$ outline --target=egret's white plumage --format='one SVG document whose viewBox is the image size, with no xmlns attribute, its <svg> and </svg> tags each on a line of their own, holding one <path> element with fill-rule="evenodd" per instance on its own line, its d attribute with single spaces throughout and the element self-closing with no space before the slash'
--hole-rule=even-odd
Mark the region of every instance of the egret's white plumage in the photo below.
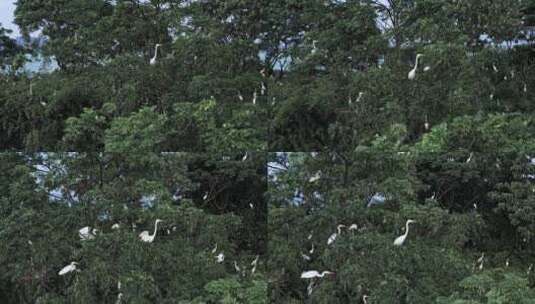
<svg viewBox="0 0 535 304">
<path fill-rule="evenodd" d="M 409 219 L 406 223 L 406 230 L 404 234 L 395 239 L 394 244 L 394 245 L 399 246 L 403 245 L 407 237 L 409 230 L 409 224 L 414 223 L 416 222 L 414 221 Z"/>
<path fill-rule="evenodd" d="M 96 229 L 92 228 L 88 226 L 84 227 L 79 230 L 79 236 L 82 241 L 94 239 L 96 234 L 99 231 Z"/>
<path fill-rule="evenodd" d="M 225 258 L 224 254 L 222 252 L 220 253 L 216 256 L 216 259 L 218 263 L 223 263 Z"/>
<path fill-rule="evenodd" d="M 144 242 L 152 243 L 154 240 L 157 234 L 157 227 L 158 223 L 162 222 L 162 220 L 158 219 L 155 221 L 155 225 L 154 232 L 152 235 L 149 235 L 149 232 L 145 230 L 139 234 L 139 238 Z"/>
<path fill-rule="evenodd" d="M 408 77 L 409 80 L 414 80 L 416 76 L 416 72 L 418 67 L 420 57 L 424 56 L 421 54 L 417 54 L 414 68 L 409 72 Z"/>
<path fill-rule="evenodd" d="M 78 263 L 76 262 L 71 262 L 70 264 L 66 266 L 57 273 L 61 276 L 62 276 L 71 272 L 76 271 L 80 271 L 77 268 Z"/>
<path fill-rule="evenodd" d="M 330 245 L 336 241 L 337 237 L 341 232 L 341 228 L 346 227 L 345 225 L 338 225 L 337 228 L 337 233 L 334 233 L 330 235 L 327 241 L 327 244 Z"/>
<path fill-rule="evenodd" d="M 121 228 L 119 227 L 121 226 L 117 223 L 111 226 L 113 227 L 110 227 L 114 230 Z"/>
<path fill-rule="evenodd" d="M 350 231 L 355 230 L 359 229 L 358 228 L 357 224 L 353 224 L 347 229 Z"/>
<path fill-rule="evenodd" d="M 334 272 L 328 271 L 324 271 L 321 273 L 315 270 L 310 270 L 312 271 L 306 271 L 301 274 L 301 278 L 304 279 L 321 278 L 328 274 L 334 274 Z"/>
<path fill-rule="evenodd" d="M 157 62 L 158 48 L 162 45 L 160 44 L 156 44 L 155 47 L 155 52 L 154 56 L 150 59 L 150 65 L 155 65 Z"/>
</svg>

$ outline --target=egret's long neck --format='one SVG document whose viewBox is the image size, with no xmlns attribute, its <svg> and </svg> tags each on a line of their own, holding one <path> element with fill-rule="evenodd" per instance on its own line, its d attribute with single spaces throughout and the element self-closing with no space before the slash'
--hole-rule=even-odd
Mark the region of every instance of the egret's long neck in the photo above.
<svg viewBox="0 0 535 304">
<path fill-rule="evenodd" d="M 418 56 L 417 55 L 415 64 L 414 69 L 416 70 L 418 66 L 419 60 L 420 57 Z"/>
<path fill-rule="evenodd" d="M 156 220 L 155 225 L 155 229 L 153 235 L 154 237 L 156 235 L 157 231 L 158 220 L 157 222 Z"/>
<path fill-rule="evenodd" d="M 155 58 L 157 58 L 158 50 L 159 45 L 156 45 L 155 48 L 155 53 L 153 58 L 157 59 Z"/>
<path fill-rule="evenodd" d="M 406 225 L 406 230 L 404 235 L 407 236 L 409 231 L 409 222 L 407 222 Z"/>
</svg>

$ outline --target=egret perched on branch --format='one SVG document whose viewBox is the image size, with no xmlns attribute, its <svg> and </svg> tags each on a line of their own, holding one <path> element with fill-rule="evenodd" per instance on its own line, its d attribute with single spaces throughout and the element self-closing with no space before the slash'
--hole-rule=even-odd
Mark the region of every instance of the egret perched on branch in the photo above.
<svg viewBox="0 0 535 304">
<path fill-rule="evenodd" d="M 153 56 L 150 60 L 150 65 L 155 65 L 157 61 L 158 49 L 161 45 L 162 44 L 156 44 L 155 47 L 155 51 L 154 58 Z"/>
<path fill-rule="evenodd" d="M 301 274 L 301 279 L 309 279 L 318 278 L 322 278 L 326 275 L 336 274 L 334 272 L 328 271 L 324 271 L 321 273 L 315 270 L 310 270 L 312 271 L 306 271 Z"/>
<path fill-rule="evenodd" d="M 72 263 L 66 266 L 62 269 L 60 270 L 58 274 L 61 276 L 62 276 L 69 273 L 75 271 L 79 271 L 77 272 L 81 271 L 77 269 L 78 262 L 70 262 Z"/>
<path fill-rule="evenodd" d="M 409 224 L 414 223 L 416 221 L 408 219 L 406 223 L 406 230 L 404 234 L 395 239 L 394 244 L 394 245 L 399 246 L 403 245 L 403 244 L 407 237 L 409 230 Z"/>
<path fill-rule="evenodd" d="M 327 244 L 330 245 L 335 241 L 337 237 L 341 232 L 341 228 L 346 227 L 346 226 L 341 224 L 337 226 L 337 233 L 333 233 L 328 239 Z"/>
<path fill-rule="evenodd" d="M 95 229 L 88 226 L 84 227 L 79 230 L 79 236 L 82 241 L 94 239 L 98 230 L 99 229 Z"/>
<path fill-rule="evenodd" d="M 139 234 L 139 238 L 144 242 L 152 243 L 154 240 L 156 236 L 157 232 L 157 227 L 158 223 L 162 222 L 162 220 L 158 219 L 155 222 L 155 229 L 153 234 L 149 236 L 149 232 L 145 230 Z"/>
<path fill-rule="evenodd" d="M 414 68 L 408 73 L 408 79 L 410 80 L 414 80 L 416 76 L 416 72 L 418 67 L 420 57 L 424 56 L 421 54 L 417 54 Z"/>
</svg>

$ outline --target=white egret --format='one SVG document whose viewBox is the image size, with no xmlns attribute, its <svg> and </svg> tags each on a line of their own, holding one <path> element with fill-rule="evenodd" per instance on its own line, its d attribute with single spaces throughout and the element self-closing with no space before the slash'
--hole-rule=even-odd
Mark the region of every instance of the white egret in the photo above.
<svg viewBox="0 0 535 304">
<path fill-rule="evenodd" d="M 266 89 L 267 89 L 264 83 L 265 82 L 261 82 L 261 94 L 262 96 L 265 95 Z"/>
<path fill-rule="evenodd" d="M 408 219 L 406 223 L 405 233 L 397 238 L 395 240 L 393 244 L 397 246 L 402 246 L 407 237 L 409 230 L 409 224 L 414 223 L 416 221 Z"/>
<path fill-rule="evenodd" d="M 115 303 L 115 304 L 119 304 L 123 302 L 122 301 L 123 293 L 119 293 L 117 297 L 117 299 Z"/>
<path fill-rule="evenodd" d="M 238 91 L 238 97 L 240 101 L 243 101 L 244 99 L 242 94 L 240 94 L 242 93 Z"/>
<path fill-rule="evenodd" d="M 327 244 L 330 245 L 335 241 L 337 237 L 341 232 L 341 228 L 346 227 L 345 225 L 338 225 L 337 228 L 337 233 L 333 233 L 328 239 Z"/>
<path fill-rule="evenodd" d="M 79 236 L 82 241 L 94 239 L 98 230 L 99 229 L 95 229 L 88 226 L 84 227 L 79 230 Z"/>
<path fill-rule="evenodd" d="M 311 254 L 313 253 L 315 248 L 314 249 L 314 244 L 312 244 L 312 246 L 310 250 L 309 251 L 310 255 Z"/>
<path fill-rule="evenodd" d="M 361 101 L 363 97 L 364 93 L 363 92 L 359 92 L 359 94 L 356 101 L 357 103 Z"/>
<path fill-rule="evenodd" d="M 208 197 L 208 192 L 206 192 L 203 197 L 203 200 L 206 200 Z"/>
<path fill-rule="evenodd" d="M 308 181 L 311 183 L 318 181 L 321 177 L 321 172 L 319 171 L 314 174 L 314 175 L 310 177 Z"/>
<path fill-rule="evenodd" d="M 144 242 L 152 243 L 154 240 L 157 234 L 157 227 L 158 223 L 162 222 L 162 220 L 158 219 L 155 222 L 155 229 L 153 234 L 151 235 L 148 234 L 150 233 L 146 230 L 142 232 L 139 234 L 139 238 Z"/>
<path fill-rule="evenodd" d="M 424 70 L 422 71 L 427 72 L 431 70 L 431 67 L 429 66 L 424 67 Z"/>
<path fill-rule="evenodd" d="M 469 155 L 468 159 L 466 161 L 466 163 L 472 162 L 471 161 L 473 157 L 473 153 L 472 151 Z"/>
<path fill-rule="evenodd" d="M 313 40 L 312 45 L 313 43 L 313 48 L 311 52 L 311 54 L 316 54 L 317 52 L 317 48 L 316 43 L 317 45 L 317 40 Z"/>
<path fill-rule="evenodd" d="M 242 156 L 242 161 L 246 161 L 248 158 L 248 153 L 247 151 L 243 157 Z"/>
<path fill-rule="evenodd" d="M 336 274 L 334 272 L 328 271 L 324 271 L 321 273 L 315 270 L 310 270 L 312 271 L 306 271 L 301 274 L 301 279 L 309 279 L 318 278 L 322 278 L 326 275 Z"/>
<path fill-rule="evenodd" d="M 150 65 L 155 65 L 157 61 L 158 49 L 161 45 L 162 44 L 156 44 L 155 47 L 155 51 L 154 58 L 153 56 L 150 60 Z"/>
<path fill-rule="evenodd" d="M 254 274 L 256 270 L 258 261 L 259 259 L 259 255 L 257 255 L 255 259 L 251 262 L 251 266 L 253 266 L 253 267 L 251 271 L 252 274 Z"/>
<path fill-rule="evenodd" d="M 113 227 L 110 227 L 114 230 L 121 228 L 119 227 L 121 226 L 117 223 L 111 226 Z"/>
<path fill-rule="evenodd" d="M 72 263 L 66 266 L 57 273 L 61 276 L 62 276 L 69 273 L 75 271 L 79 271 L 77 272 L 81 271 L 77 269 L 78 262 L 70 262 Z"/>
<path fill-rule="evenodd" d="M 362 299 L 364 304 L 368 304 L 367 300 L 368 296 L 367 295 L 363 295 Z"/>
<path fill-rule="evenodd" d="M 258 91 L 254 90 L 252 103 L 254 104 L 252 105 L 256 105 L 257 96 L 257 92 Z"/>
<path fill-rule="evenodd" d="M 312 233 L 310 233 L 307 238 L 309 240 L 311 240 L 313 236 Z"/>
<path fill-rule="evenodd" d="M 241 270 L 237 263 L 237 261 L 234 261 L 234 267 L 237 273 L 238 271 L 238 274 Z"/>
<path fill-rule="evenodd" d="M 221 263 L 224 262 L 225 257 L 223 253 L 222 252 L 220 253 L 216 256 L 217 262 L 217 263 Z"/>
<path fill-rule="evenodd" d="M 526 94 L 527 90 L 527 85 L 525 82 L 524 84 L 523 90 Z"/>
<path fill-rule="evenodd" d="M 358 228 L 357 224 L 352 224 L 348 229 L 348 231 L 357 230 Z"/>
<path fill-rule="evenodd" d="M 212 249 L 211 253 L 214 254 L 217 252 L 218 245 L 217 242 L 214 248 L 215 249 Z"/>
<path fill-rule="evenodd" d="M 249 207 L 252 209 L 254 209 L 254 205 L 251 203 L 249 203 Z"/>
<path fill-rule="evenodd" d="M 492 66 L 495 73 L 498 73 L 499 71 L 495 64 L 492 65 Z"/>
<path fill-rule="evenodd" d="M 508 266 L 509 268 L 509 259 L 507 259 L 505 264 L 507 268 Z"/>
<path fill-rule="evenodd" d="M 416 76 L 416 73 L 419 62 L 420 57 L 424 56 L 421 54 L 417 54 L 414 68 L 408 73 L 408 79 L 410 80 L 414 80 Z"/>
</svg>

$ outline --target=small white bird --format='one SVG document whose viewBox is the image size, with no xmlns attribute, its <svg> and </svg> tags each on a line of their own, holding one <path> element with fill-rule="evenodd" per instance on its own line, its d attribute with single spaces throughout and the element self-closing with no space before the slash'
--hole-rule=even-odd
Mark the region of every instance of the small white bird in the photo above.
<svg viewBox="0 0 535 304">
<path fill-rule="evenodd" d="M 310 233 L 307 238 L 309 240 L 311 240 L 313 236 L 312 233 Z"/>
<path fill-rule="evenodd" d="M 251 262 L 251 266 L 253 266 L 253 267 L 251 271 L 252 274 L 254 274 L 256 270 L 258 261 L 259 259 L 259 255 L 257 255 L 255 259 Z"/>
<path fill-rule="evenodd" d="M 315 250 L 314 245 L 313 243 L 310 250 L 309 249 L 309 254 L 315 253 L 314 252 L 314 248 Z"/>
<path fill-rule="evenodd" d="M 82 241 L 94 239 L 98 230 L 99 229 L 95 229 L 88 226 L 84 227 L 79 230 L 79 236 Z"/>
<path fill-rule="evenodd" d="M 308 181 L 311 183 L 318 181 L 321 177 L 321 172 L 319 171 L 314 174 L 314 175 L 310 177 Z"/>
<path fill-rule="evenodd" d="M 466 163 L 470 163 L 472 159 L 473 155 L 473 153 L 472 151 L 469 155 L 468 160 L 467 158 Z"/>
<path fill-rule="evenodd" d="M 492 65 L 492 66 L 495 73 L 498 73 L 499 71 L 495 64 Z"/>
<path fill-rule="evenodd" d="M 414 223 L 416 221 L 408 219 L 406 223 L 406 230 L 404 234 L 395 239 L 394 243 L 392 243 L 396 246 L 400 246 L 403 245 L 404 242 L 407 237 L 409 230 L 409 224 Z"/>
<path fill-rule="evenodd" d="M 355 230 L 359 229 L 358 228 L 357 224 L 353 224 L 347 229 L 350 231 Z"/>
<path fill-rule="evenodd" d="M 337 233 L 334 233 L 330 235 L 327 241 L 327 244 L 330 245 L 334 243 L 337 238 L 337 237 L 341 232 L 341 228 L 346 227 L 345 225 L 338 225 L 337 228 Z"/>
<path fill-rule="evenodd" d="M 162 222 L 162 220 L 158 219 L 155 222 L 155 229 L 153 234 L 149 236 L 149 232 L 145 230 L 139 234 L 139 238 L 144 242 L 152 243 L 154 240 L 157 234 L 157 227 L 158 223 Z"/>
<path fill-rule="evenodd" d="M 321 273 L 315 270 L 310 270 L 312 271 L 306 271 L 301 274 L 301 279 L 306 279 L 321 278 L 327 275 L 335 274 L 334 272 L 328 271 L 324 271 Z"/>
<path fill-rule="evenodd" d="M 408 79 L 410 80 L 414 80 L 416 76 L 416 72 L 418 67 L 419 61 L 419 59 L 424 55 L 420 54 L 417 54 L 414 68 L 408 73 Z"/>
<path fill-rule="evenodd" d="M 150 60 L 150 65 L 155 65 L 157 62 L 158 48 L 162 45 L 160 44 L 156 44 L 155 47 L 155 51 L 154 58 L 153 56 Z"/>
<path fill-rule="evenodd" d="M 265 82 L 261 82 L 261 94 L 262 96 L 266 94 L 265 93 L 267 89 L 264 83 Z"/>
<path fill-rule="evenodd" d="M 70 262 L 72 263 L 66 266 L 57 273 L 61 276 L 62 276 L 71 272 L 76 271 L 80 272 L 79 271 L 77 268 L 78 263 L 76 262 Z"/>
<path fill-rule="evenodd" d="M 431 67 L 429 66 L 424 67 L 424 70 L 422 71 L 427 72 L 431 70 Z"/>
<path fill-rule="evenodd" d="M 217 252 L 218 245 L 217 242 L 215 246 L 212 250 L 211 253 L 214 254 Z"/>
<path fill-rule="evenodd" d="M 234 261 L 234 267 L 237 273 L 238 271 L 238 274 L 241 270 L 237 263 L 237 261 Z"/>
<path fill-rule="evenodd" d="M 361 101 L 364 95 L 364 94 L 363 92 L 359 92 L 359 94 L 356 100 L 357 103 Z"/>
<path fill-rule="evenodd" d="M 249 207 L 252 209 L 254 209 L 254 205 L 251 203 L 249 203 Z"/>
<path fill-rule="evenodd" d="M 509 268 L 509 259 L 507 259 L 505 264 L 507 268 L 508 266 Z"/>
<path fill-rule="evenodd" d="M 242 156 L 242 161 L 246 161 L 248 158 L 248 153 L 247 151 L 243 157 Z"/>
<path fill-rule="evenodd" d="M 241 93 L 241 92 L 238 91 L 238 97 L 240 101 L 243 101 L 244 99 Z"/>
<path fill-rule="evenodd" d="M 252 105 L 256 105 L 257 96 L 257 92 L 258 91 L 254 90 L 252 103 L 254 104 Z"/>
<path fill-rule="evenodd" d="M 223 263 L 225 258 L 224 254 L 222 252 L 220 253 L 216 256 L 217 262 L 218 263 Z"/>
<path fill-rule="evenodd" d="M 114 224 L 111 228 L 114 230 L 116 230 L 120 228 L 120 226 L 117 222 L 116 224 Z"/>
<path fill-rule="evenodd" d="M 367 300 L 368 296 L 366 295 L 365 294 L 362 298 L 364 304 L 368 304 Z"/>
<path fill-rule="evenodd" d="M 207 191 L 203 197 L 203 200 L 206 200 L 208 197 L 208 193 Z"/>
</svg>

